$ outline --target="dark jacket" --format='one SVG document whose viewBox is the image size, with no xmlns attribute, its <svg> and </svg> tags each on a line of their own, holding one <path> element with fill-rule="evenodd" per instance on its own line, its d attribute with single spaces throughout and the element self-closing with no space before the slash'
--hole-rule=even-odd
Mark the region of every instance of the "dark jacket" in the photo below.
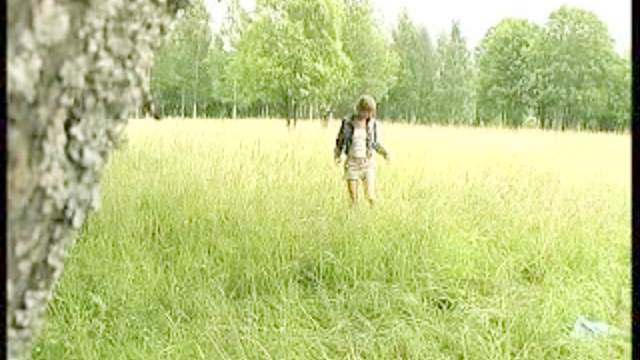
<svg viewBox="0 0 640 360">
<path fill-rule="evenodd" d="M 342 119 L 341 126 L 336 139 L 336 143 L 334 151 L 334 158 L 338 159 L 341 155 L 343 153 L 348 156 L 352 140 L 354 127 L 353 122 L 357 115 L 353 115 L 349 118 L 347 117 Z M 367 157 L 370 158 L 373 154 L 373 149 L 387 159 L 388 153 L 387 151 L 378 140 L 377 125 L 377 120 L 368 118 L 366 121 L 366 126 L 367 130 L 366 135 L 366 141 Z"/>
</svg>

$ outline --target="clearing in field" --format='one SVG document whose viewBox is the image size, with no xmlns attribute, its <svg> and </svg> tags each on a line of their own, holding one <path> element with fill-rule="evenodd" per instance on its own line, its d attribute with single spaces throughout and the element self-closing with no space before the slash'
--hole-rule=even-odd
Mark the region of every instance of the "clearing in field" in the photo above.
<svg viewBox="0 0 640 360">
<path fill-rule="evenodd" d="M 393 162 L 378 161 L 377 207 L 361 206 L 350 210 L 341 168 L 333 165 L 332 154 L 338 123 L 300 122 L 297 128 L 289 131 L 281 120 L 169 120 L 158 122 L 133 119 L 128 129 L 128 142 L 114 154 L 103 176 L 102 209 L 89 220 L 72 250 L 48 314 L 49 320 L 33 353 L 35 359 L 575 359 L 617 359 L 630 357 L 630 140 L 628 135 L 431 127 L 380 123 L 381 140 L 393 154 Z M 581 315 L 613 325 L 627 335 L 580 340 L 570 336 L 575 321 Z"/>
</svg>

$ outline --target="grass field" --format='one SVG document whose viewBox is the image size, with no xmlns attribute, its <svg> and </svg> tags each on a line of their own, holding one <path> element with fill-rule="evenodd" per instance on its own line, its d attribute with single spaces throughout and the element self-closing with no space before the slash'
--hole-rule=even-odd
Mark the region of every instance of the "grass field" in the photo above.
<svg viewBox="0 0 640 360">
<path fill-rule="evenodd" d="M 378 157 L 378 206 L 350 209 L 341 167 L 332 164 L 332 150 L 338 125 L 337 121 L 324 128 L 317 122 L 300 122 L 295 130 L 288 130 L 280 120 L 168 120 L 157 122 L 135 119 L 128 128 L 129 141 L 114 154 L 103 175 L 102 209 L 91 217 L 68 256 L 65 272 L 48 311 L 48 321 L 32 353 L 36 359 L 630 359 L 630 139 L 628 135 L 428 127 L 381 123 L 381 140 L 394 155 L 390 164 Z M 569 335 L 579 315 L 609 323 L 627 334 L 580 341 Z"/>
</svg>

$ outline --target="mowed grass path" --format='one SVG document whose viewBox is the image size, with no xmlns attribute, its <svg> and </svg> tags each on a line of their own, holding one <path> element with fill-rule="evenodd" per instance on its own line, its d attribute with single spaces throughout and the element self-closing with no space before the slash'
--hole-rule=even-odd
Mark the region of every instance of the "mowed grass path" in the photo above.
<svg viewBox="0 0 640 360">
<path fill-rule="evenodd" d="M 382 141 L 394 154 L 391 164 L 378 157 L 378 207 L 350 209 L 341 167 L 332 164 L 332 150 L 339 122 L 324 128 L 317 122 L 300 122 L 296 130 L 288 130 L 280 120 L 168 120 L 157 122 L 135 119 L 128 128 L 129 141 L 115 152 L 103 175 L 102 209 L 90 218 L 68 256 L 65 272 L 48 311 L 48 321 L 33 352 L 35 359 L 612 359 L 630 358 L 630 337 L 622 336 L 580 341 L 568 335 L 579 315 L 607 322 L 630 334 L 630 140 L 628 135 L 428 127 L 380 123 Z"/>
</svg>

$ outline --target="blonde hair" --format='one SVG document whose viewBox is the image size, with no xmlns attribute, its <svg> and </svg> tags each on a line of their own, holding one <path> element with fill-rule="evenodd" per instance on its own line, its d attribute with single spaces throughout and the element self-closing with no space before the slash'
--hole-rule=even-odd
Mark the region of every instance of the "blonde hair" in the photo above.
<svg viewBox="0 0 640 360">
<path fill-rule="evenodd" d="M 376 103 L 372 96 L 368 95 L 362 95 L 359 99 L 357 104 L 356 106 L 356 110 L 357 112 L 364 111 L 369 111 L 373 113 L 377 112 L 376 111 Z"/>
</svg>

